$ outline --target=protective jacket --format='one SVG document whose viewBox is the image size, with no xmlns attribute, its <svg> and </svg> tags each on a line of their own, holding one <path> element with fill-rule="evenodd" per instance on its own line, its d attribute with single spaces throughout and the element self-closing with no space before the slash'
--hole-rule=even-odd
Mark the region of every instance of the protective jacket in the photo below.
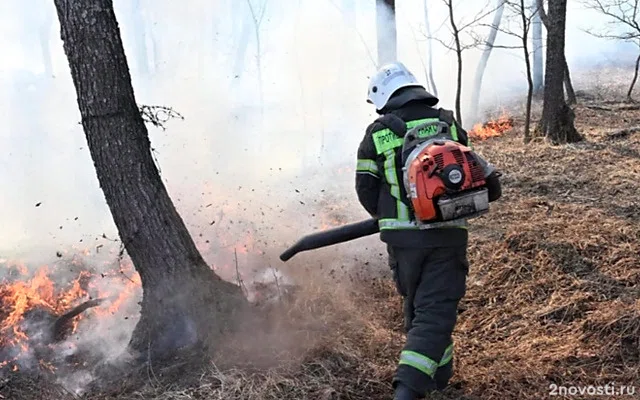
<svg viewBox="0 0 640 400">
<path fill-rule="evenodd" d="M 438 100 L 433 97 L 416 100 L 411 100 L 403 104 L 395 104 L 393 108 L 387 107 L 382 116 L 369 125 L 358 149 L 356 173 L 356 191 L 360 202 L 367 212 L 379 220 L 380 239 L 390 245 L 408 247 L 440 247 L 466 245 L 468 238 L 467 225 L 464 221 L 459 226 L 424 230 L 417 229 L 402 180 L 403 176 L 401 160 L 401 150 L 405 131 L 430 120 L 447 122 L 450 126 L 450 138 L 464 145 L 470 145 L 467 133 L 454 119 L 451 111 L 433 108 L 430 104 L 436 104 Z M 398 126 L 383 115 L 387 113 L 393 114 L 405 122 L 406 126 Z"/>
</svg>

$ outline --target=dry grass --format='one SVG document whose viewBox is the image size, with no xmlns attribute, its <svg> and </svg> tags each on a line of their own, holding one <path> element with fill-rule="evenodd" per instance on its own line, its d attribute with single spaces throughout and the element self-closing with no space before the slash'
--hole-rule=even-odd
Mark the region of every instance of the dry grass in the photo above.
<svg viewBox="0 0 640 400">
<path fill-rule="evenodd" d="M 640 132 L 611 138 L 609 132 L 640 124 L 640 110 L 598 111 L 579 105 L 576 121 L 587 141 L 573 145 L 555 147 L 539 141 L 523 147 L 518 126 L 509 134 L 477 144 L 475 148 L 504 171 L 504 198 L 493 205 L 492 213 L 474 221 L 469 252 L 471 271 L 455 334 L 457 347 L 456 370 L 452 386 L 442 397 L 452 399 L 546 399 L 551 382 L 560 385 L 634 385 L 640 394 L 640 203 Z M 390 399 L 390 382 L 403 341 L 401 303 L 388 277 L 344 279 L 343 275 L 322 278 L 310 268 L 307 280 L 292 301 L 268 309 L 270 325 L 266 333 L 232 338 L 226 352 L 202 369 L 145 369 L 136 376 L 100 391 L 86 394 L 84 399 L 159 399 L 168 400 L 207 399 Z M 54 382 L 56 377 L 36 383 L 16 373 L 0 383 L 0 399 L 76 399 Z M 386 259 L 381 257 L 377 268 L 386 269 Z"/>
</svg>

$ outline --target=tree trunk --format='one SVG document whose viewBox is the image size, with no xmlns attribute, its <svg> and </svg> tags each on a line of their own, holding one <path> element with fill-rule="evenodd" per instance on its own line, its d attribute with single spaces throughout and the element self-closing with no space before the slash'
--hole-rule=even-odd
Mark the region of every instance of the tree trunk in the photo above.
<svg viewBox="0 0 640 400">
<path fill-rule="evenodd" d="M 397 61 L 397 38 L 396 25 L 395 4 L 395 0 L 376 0 L 377 32 L 378 64 L 380 66 L 387 63 Z"/>
<path fill-rule="evenodd" d="M 582 140 L 574 125 L 575 114 L 565 101 L 563 93 L 563 80 L 566 67 L 564 55 L 566 12 L 567 0 L 550 0 L 549 5 L 547 31 L 547 50 L 544 95 L 542 117 L 537 125 L 536 133 L 547 137 L 556 144 L 578 141 Z"/>
<path fill-rule="evenodd" d="M 482 85 L 482 79 L 498 32 L 502 17 L 506 0 L 498 0 L 497 6 L 489 35 L 486 41 L 485 46 L 477 67 L 474 81 L 474 85 L 472 93 L 471 111 L 474 119 L 478 119 L 479 113 L 480 92 Z"/>
<path fill-rule="evenodd" d="M 532 100 L 534 89 L 534 83 L 532 75 L 532 70 L 528 45 L 528 36 L 530 25 L 530 23 L 527 17 L 527 11 L 524 0 L 520 0 L 520 9 L 523 26 L 523 32 L 522 36 L 523 50 L 526 68 L 528 87 L 525 116 L 524 139 L 525 143 L 530 142 L 530 132 L 531 110 Z"/>
<path fill-rule="evenodd" d="M 571 80 L 567 61 L 563 50 L 562 58 L 564 66 L 563 77 L 564 86 L 566 91 L 567 100 L 569 104 L 577 104 L 577 99 L 573 87 Z M 536 0 L 538 7 L 538 12 L 543 23 L 549 35 L 549 19 L 544 9 L 544 5 L 543 0 Z M 545 85 L 546 87 L 546 80 Z"/>
<path fill-rule="evenodd" d="M 531 24 L 532 28 L 533 63 L 533 90 L 535 95 L 539 95 L 542 93 L 544 76 L 543 65 L 543 52 L 542 29 L 542 20 L 538 11 L 536 3 L 538 1 L 533 0 L 532 12 L 533 12 L 532 20 Z"/>
<path fill-rule="evenodd" d="M 83 127 L 99 182 L 123 243 L 142 281 L 143 299 L 141 306 L 141 317 L 130 340 L 130 349 L 154 358 L 173 355 L 181 348 L 202 348 L 214 344 L 221 334 L 234 327 L 233 313 L 242 310 L 247 303 L 239 287 L 220 278 L 210 269 L 198 251 L 184 223 L 173 204 L 154 164 L 146 127 L 138 110 L 131 82 L 130 74 L 111 0 L 88 0 L 80 1 L 54 0 L 61 28 L 61 36 L 75 88 Z"/>
<path fill-rule="evenodd" d="M 145 21 L 142 15 L 140 0 L 133 0 L 131 6 L 131 18 L 133 27 L 134 27 L 133 31 L 135 35 L 134 39 L 135 47 L 136 59 L 139 72 L 144 76 L 148 76 L 149 72 L 149 62 L 147 53 L 146 36 L 146 28 Z"/>
<path fill-rule="evenodd" d="M 232 16 L 234 23 L 232 26 L 232 33 L 234 38 L 238 37 L 236 36 L 239 28 L 240 30 L 240 35 L 236 42 L 235 58 L 232 71 L 234 75 L 232 82 L 232 87 L 238 85 L 243 74 L 245 65 L 246 54 L 249 42 L 250 34 L 250 19 L 249 15 L 245 13 L 243 4 L 237 0 L 233 3 Z"/>
<path fill-rule="evenodd" d="M 433 40 L 431 37 L 431 33 L 429 17 L 427 2 L 427 0 L 424 0 L 424 9 L 425 25 L 427 36 L 427 80 L 430 91 L 434 96 L 438 97 L 438 92 L 433 73 Z"/>
<path fill-rule="evenodd" d="M 261 59 L 262 52 L 260 30 L 266 8 L 267 0 L 264 0 L 259 14 L 257 14 L 250 0 L 247 0 L 248 5 L 254 25 L 254 34 L 256 45 L 256 63 L 259 97 L 260 109 L 261 121 L 264 116 L 264 96 L 262 72 L 262 57 Z"/>
<path fill-rule="evenodd" d="M 633 78 L 627 93 L 627 99 L 630 103 L 634 101 L 632 96 L 633 90 L 637 81 L 639 69 L 640 67 L 640 54 L 639 54 L 636 60 Z"/>
<path fill-rule="evenodd" d="M 448 8 L 449 14 L 449 18 L 453 33 L 455 42 L 455 46 L 457 59 L 457 84 L 455 104 L 456 114 L 456 118 L 459 124 L 462 125 L 461 103 L 462 81 L 462 74 L 463 68 L 462 61 L 462 51 L 460 39 L 459 31 L 455 22 L 454 14 L 453 9 L 453 0 L 448 0 L 446 1 Z"/>
<path fill-rule="evenodd" d="M 570 76 L 570 71 L 566 60 L 566 56 L 567 55 L 563 54 L 564 72 L 564 84 L 566 95 L 567 102 L 569 105 L 573 105 L 577 104 L 577 100 Z"/>
<path fill-rule="evenodd" d="M 41 52 L 42 60 L 44 65 L 45 73 L 48 77 L 54 77 L 52 58 L 50 48 L 51 30 L 53 23 L 53 10 L 50 4 L 39 4 L 37 5 L 43 7 L 42 12 L 44 16 L 41 24 L 37 27 L 38 31 Z"/>
</svg>

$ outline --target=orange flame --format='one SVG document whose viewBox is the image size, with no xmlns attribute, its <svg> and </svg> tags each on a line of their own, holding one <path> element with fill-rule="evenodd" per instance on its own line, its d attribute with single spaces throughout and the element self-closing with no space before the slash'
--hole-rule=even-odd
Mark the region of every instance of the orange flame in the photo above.
<svg viewBox="0 0 640 400">
<path fill-rule="evenodd" d="M 0 369 L 7 367 L 14 371 L 20 370 L 15 363 L 26 357 L 30 357 L 30 340 L 23 323 L 30 310 L 37 308 L 42 309 L 54 316 L 59 316 L 91 298 L 89 291 L 95 296 L 109 299 L 108 307 L 93 308 L 87 312 L 99 317 L 115 313 L 126 301 L 134 296 L 135 289 L 141 286 L 139 277 L 131 264 L 121 266 L 119 271 L 94 275 L 84 269 L 70 284 L 58 289 L 50 274 L 49 266 L 41 266 L 31 277 L 25 264 L 5 264 L 8 260 L 2 260 L 3 267 L 8 266 L 10 270 L 11 282 L 7 279 L 0 281 L 0 348 L 3 352 L 4 359 L 0 359 Z M 99 289 L 97 279 L 116 277 L 120 279 L 124 276 L 129 277 L 123 291 L 119 285 L 117 292 L 112 293 Z M 78 325 L 86 316 L 82 314 L 72 320 L 71 333 L 77 332 Z M 39 367 L 52 371 L 57 367 L 47 360 L 38 360 Z M 79 260 L 73 259 L 70 264 L 76 266 L 83 266 Z"/>
<path fill-rule="evenodd" d="M 9 283 L 3 282 L 0 286 L 0 309 L 4 317 L 0 322 L 0 347 L 11 346 L 20 347 L 22 351 L 28 351 L 27 336 L 20 327 L 20 323 L 23 321 L 25 313 L 36 307 L 41 307 L 54 314 L 59 315 L 69 309 L 73 302 L 88 294 L 81 286 L 80 281 L 89 275 L 88 272 L 82 272 L 69 289 L 60 293 L 56 293 L 53 282 L 48 276 L 49 270 L 48 266 L 42 266 L 31 279 Z"/>
<path fill-rule="evenodd" d="M 479 123 L 475 124 L 473 128 L 468 132 L 470 138 L 475 139 L 485 140 L 492 137 L 496 137 L 500 136 L 505 132 L 513 128 L 513 120 L 504 113 L 496 120 L 491 120 L 483 124 Z"/>
</svg>

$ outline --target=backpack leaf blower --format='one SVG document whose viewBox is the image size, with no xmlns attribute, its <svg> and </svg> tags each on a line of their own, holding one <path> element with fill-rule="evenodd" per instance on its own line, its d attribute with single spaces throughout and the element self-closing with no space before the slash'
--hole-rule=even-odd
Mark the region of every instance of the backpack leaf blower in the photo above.
<svg viewBox="0 0 640 400">
<path fill-rule="evenodd" d="M 417 226 L 421 229 L 430 229 L 459 224 L 463 220 L 475 218 L 488 212 L 490 199 L 486 178 L 493 172 L 493 168 L 471 149 L 447 136 L 449 125 L 441 121 L 430 121 L 416 126 L 405 134 L 402 148 L 403 174 L 403 182 Z"/>
<path fill-rule="evenodd" d="M 431 121 L 418 125 L 405 133 L 402 148 L 403 182 L 410 208 L 414 215 L 416 224 L 419 229 L 431 229 L 459 224 L 468 219 L 477 217 L 489 212 L 489 203 L 501 197 L 499 178 L 502 175 L 470 148 L 455 141 L 448 135 L 449 124 L 442 121 Z M 299 252 L 320 248 L 370 235 L 379 232 L 378 222 L 375 218 L 362 221 L 305 236 L 279 256 L 282 261 L 287 261 Z"/>
</svg>

